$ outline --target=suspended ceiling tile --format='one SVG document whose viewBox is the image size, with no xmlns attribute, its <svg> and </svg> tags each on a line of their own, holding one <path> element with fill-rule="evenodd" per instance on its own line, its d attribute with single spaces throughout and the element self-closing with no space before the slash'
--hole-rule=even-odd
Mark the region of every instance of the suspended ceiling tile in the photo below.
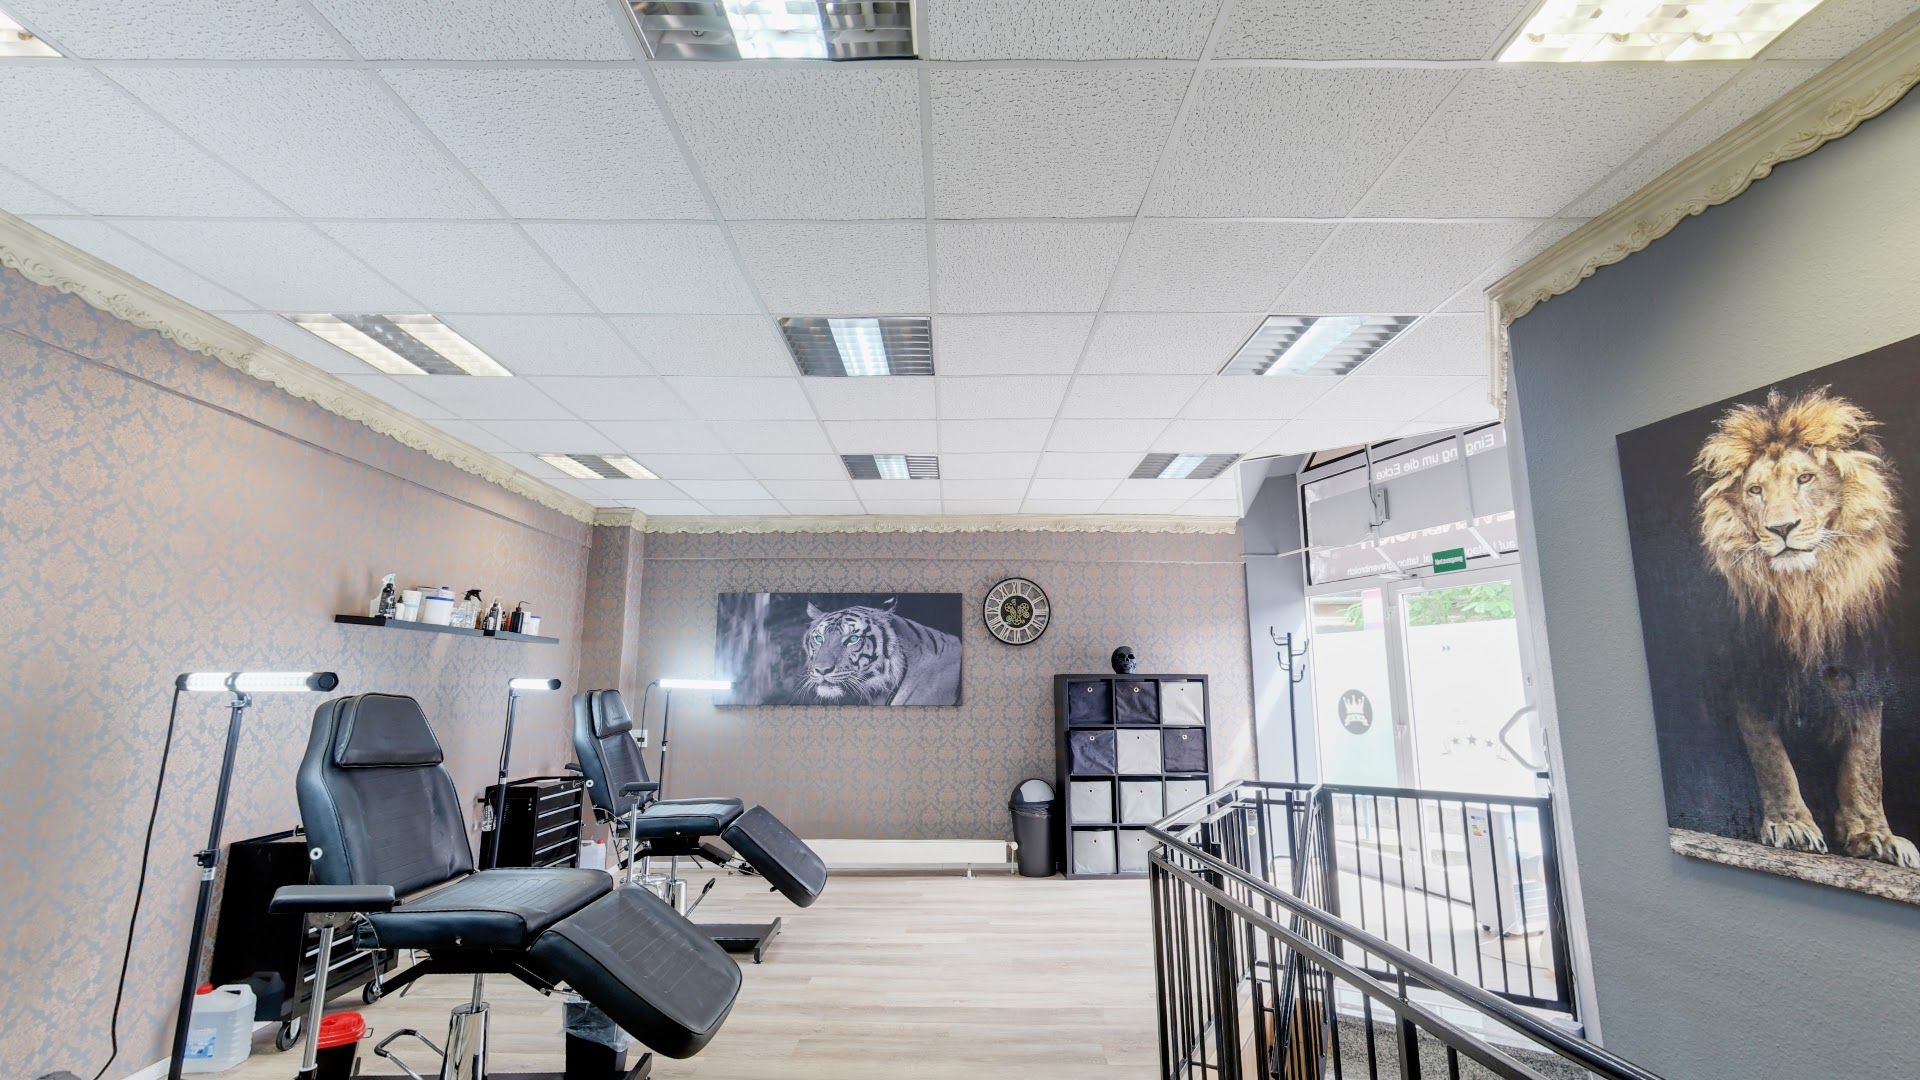
<svg viewBox="0 0 1920 1080">
<path fill-rule="evenodd" d="M 1149 515 L 1172 514 L 1186 499 L 1177 496 L 1168 498 L 1139 498 L 1125 499 L 1117 498 L 1109 499 L 1101 503 L 1099 512 L 1105 514 L 1128 515 Z"/>
<path fill-rule="evenodd" d="M 1825 0 L 1762 54 L 1769 60 L 1809 59 L 1832 60 L 1843 57 L 1915 11 L 1913 0 Z"/>
<path fill-rule="evenodd" d="M 982 500 L 1005 499 L 1016 503 L 1025 496 L 1029 481 L 1024 478 L 1005 478 L 997 479 L 975 478 L 948 478 L 943 475 L 941 482 L 942 498 L 950 502 L 956 500 Z"/>
<path fill-rule="evenodd" d="M 658 373 L 668 375 L 758 376 L 789 376 L 798 371 L 773 321 L 761 315 L 648 315 L 644 316 L 619 316 L 609 320 L 628 338 Z"/>
<path fill-rule="evenodd" d="M 632 68 L 460 68 L 386 68 L 381 74 L 420 119 L 514 216 L 526 218 L 708 218 L 711 213 L 640 71 Z"/>
<path fill-rule="evenodd" d="M 1075 369 L 1095 316 L 1089 315 L 1016 314 L 1010 315 L 941 315 L 932 320 L 936 370 L 943 375 L 968 376 L 989 375 L 1071 374 Z"/>
<path fill-rule="evenodd" d="M 55 196 L 42 190 L 22 177 L 0 168 L 0 207 L 17 216 L 73 214 L 78 208 Z"/>
<path fill-rule="evenodd" d="M 989 376 L 964 378 L 938 377 L 939 417 L 952 420 L 983 419 L 1051 418 L 1058 413 L 1070 382 L 1069 376 Z"/>
<path fill-rule="evenodd" d="M 1697 110 L 1645 146 L 1636 156 L 1566 208 L 1565 215 L 1586 217 L 1601 214 L 1628 197 L 1695 152 L 1755 114 L 1825 67 L 1823 62 L 1751 64 Z"/>
<path fill-rule="evenodd" d="M 363 366 L 364 373 L 345 373 L 337 375 L 341 380 L 369 394 L 379 400 L 416 418 L 431 421 L 453 418 L 451 412 L 443 406 L 415 393 L 406 385 L 407 381 L 375 372 Z"/>
<path fill-rule="evenodd" d="M 935 60 L 1035 59 L 1039 60 L 1194 59 L 1200 56 L 1221 0 L 1166 0 L 1145 4 L 1130 0 L 1051 0 L 1037 4 L 1029 0 L 938 0 L 924 8 L 926 39 L 920 54 Z"/>
<path fill-rule="evenodd" d="M 494 204 L 430 138 L 372 73 L 344 68 L 180 68 L 143 66 L 111 69 L 111 76 L 173 124 L 300 213 L 318 216 L 365 217 L 489 217 L 497 214 Z"/>
<path fill-rule="evenodd" d="M 76 65 L 57 60 L 27 60 L 0 65 L 0 100 L 7 103 L 6 123 L 0 125 L 0 159 L 8 169 L 88 213 L 111 215 L 183 215 L 284 216 L 285 208 L 155 117 L 120 87 Z M 127 163 L 139 162 L 135 183 Z"/>
<path fill-rule="evenodd" d="M 1461 424 L 1499 419 L 1498 410 L 1489 397 L 1487 380 L 1482 376 L 1416 417 L 1418 423 L 1437 422 Z"/>
<path fill-rule="evenodd" d="M 778 480 L 769 479 L 761 481 L 763 487 L 775 498 L 782 500 L 853 500 L 857 498 L 852 483 L 846 479 L 826 480 Z"/>
<path fill-rule="evenodd" d="M 851 65 L 717 64 L 680 63 L 655 66 L 665 99 L 716 199 L 727 218 L 913 218 L 924 216 L 918 82 L 913 66 L 903 64 Z"/>
<path fill-rule="evenodd" d="M 642 376 L 654 373 L 603 317 L 584 315 L 511 315 L 473 314 L 445 317 L 445 322 L 518 376 Z"/>
<path fill-rule="evenodd" d="M 130 220 L 120 223 L 124 231 L 210 280 L 270 311 L 288 312 L 418 312 L 423 305 L 383 280 L 343 249 L 308 225 L 289 221 Z"/>
<path fill-rule="evenodd" d="M 1003 499 L 966 499 L 944 498 L 942 502 L 943 511 L 948 514 L 1011 514 L 1019 512 L 1022 502 L 1019 498 Z"/>
<path fill-rule="evenodd" d="M 901 515 L 910 516 L 933 515 L 942 513 L 944 504 L 939 500 L 890 500 L 873 497 L 863 498 L 863 503 L 869 513 L 877 515 Z"/>
<path fill-rule="evenodd" d="M 686 494 L 702 501 L 723 500 L 768 499 L 768 494 L 758 481 L 747 479 L 725 480 L 677 479 L 674 484 Z"/>
<path fill-rule="evenodd" d="M 1208 380 L 1202 376 L 1137 375 L 1085 375 L 1076 377 L 1060 411 L 1062 417 L 1085 418 L 1167 418 L 1177 415 L 1184 404 Z"/>
<path fill-rule="evenodd" d="M 832 453 L 832 446 L 819 422 L 814 420 L 782 421 L 755 420 L 751 421 L 715 421 L 709 425 L 726 450 L 741 454 L 827 455 Z"/>
<path fill-rule="evenodd" d="M 483 452 L 501 454 L 513 451 L 513 447 L 498 436 L 482 428 L 475 422 L 453 419 L 440 419 L 432 421 L 435 427 Z"/>
<path fill-rule="evenodd" d="M 713 314 L 758 312 L 759 306 L 716 225 L 690 222 L 633 224 L 531 223 L 523 226 L 602 313 Z"/>
<path fill-rule="evenodd" d="M 1231 314 L 1199 313 L 1141 313 L 1107 312 L 1100 319 L 1087 350 L 1083 374 L 1216 374 L 1264 320 L 1264 312 Z"/>
<path fill-rule="evenodd" d="M 925 314 L 930 308 L 925 224 L 921 222 L 772 223 L 745 222 L 734 225 L 731 230 L 747 273 L 757 285 L 767 309 L 779 315 L 860 315 Z"/>
<path fill-rule="evenodd" d="M 1025 479 L 1032 475 L 1040 455 L 1032 452 L 945 453 L 945 442 L 940 459 L 942 479 L 963 480 L 994 480 Z"/>
<path fill-rule="evenodd" d="M 523 4 L 477 4 L 467 0 L 411 0 L 403 4 L 386 0 L 313 0 L 314 5 L 363 57 L 373 60 L 629 60 L 621 17 L 605 0 L 542 0 L 535 17 Z"/>
<path fill-rule="evenodd" d="M 710 512 L 699 503 L 691 500 L 622 500 L 621 505 L 638 510 L 648 516 L 670 517 L 685 516 L 707 516 Z"/>
<path fill-rule="evenodd" d="M 1285 421 L 1274 419 L 1219 420 L 1176 419 L 1156 438 L 1150 448 L 1153 452 L 1187 453 L 1229 453 L 1244 454 L 1273 434 Z"/>
<path fill-rule="evenodd" d="M 1039 451 L 1045 443 L 1053 421 L 1038 419 L 1015 420 L 995 419 L 991 420 L 943 420 L 939 422 L 939 448 L 942 455 L 958 453 L 991 454 Z"/>
<path fill-rule="evenodd" d="M 925 377 L 875 377 L 853 378 L 824 377 L 803 379 L 802 383 L 817 415 L 823 420 L 933 420 L 936 414 L 934 378 Z"/>
<path fill-rule="evenodd" d="M 200 308 L 227 311 L 252 307 L 250 303 L 230 291 L 218 287 L 199 275 L 156 253 L 103 221 L 92 219 L 52 218 L 29 218 L 30 223 L 165 292 Z"/>
<path fill-rule="evenodd" d="M 1139 206 L 1192 74 L 1189 64 L 1165 68 L 995 68 L 933 67 L 931 77 L 934 213 L 941 218 L 1132 216 Z"/>
<path fill-rule="evenodd" d="M 513 225 L 505 223 L 459 222 L 413 223 L 385 222 L 377 223 L 322 223 L 318 227 L 383 276 L 438 313 L 512 312 L 518 314 L 572 314 L 592 311 L 590 304 L 554 269 L 545 256 Z"/>
<path fill-rule="evenodd" d="M 783 500 L 783 504 L 790 514 L 812 516 L 839 516 L 860 515 L 865 513 L 865 506 L 857 500 Z"/>
<path fill-rule="evenodd" d="M 1333 225 L 1238 222 L 1150 220 L 1140 223 L 1122 261 L 1107 302 L 1109 309 L 1119 311 L 1228 312 L 1265 311 L 1333 232 Z"/>
<path fill-rule="evenodd" d="M 667 390 L 663 380 L 649 377 L 628 378 L 568 377 L 540 377 L 527 380 L 577 416 L 590 421 L 679 420 L 692 419 L 691 415 L 679 399 Z"/>
<path fill-rule="evenodd" d="M 542 420 L 509 420 L 481 421 L 478 426 L 520 450 L 529 453 L 553 452 L 558 453 L 618 453 L 624 450 L 593 425 L 577 419 Z"/>
<path fill-rule="evenodd" d="M 725 454 L 648 453 L 637 458 L 643 465 L 660 477 L 681 484 L 685 481 L 747 481 L 753 478 L 735 456 Z"/>
<path fill-rule="evenodd" d="M 1282 420 L 1306 414 L 1339 380 L 1327 377 L 1265 375 L 1261 376 L 1219 376 L 1210 378 L 1179 414 L 1184 419 L 1211 420 Z"/>
<path fill-rule="evenodd" d="M 1276 433 L 1253 451 L 1253 455 L 1289 455 L 1361 445 L 1392 437 L 1397 429 L 1393 423 L 1376 420 L 1331 420 L 1315 418 L 1303 418 L 1289 421 Z"/>
<path fill-rule="evenodd" d="M 1111 452 L 1095 453 L 1050 451 L 1041 456 L 1035 475 L 1040 478 L 1074 479 L 1079 478 L 1109 478 L 1116 481 L 1125 477 L 1139 464 L 1140 454 L 1129 452 Z"/>
<path fill-rule="evenodd" d="M 1514 28 L 1537 6 L 1536 0 L 1373 0 L 1344 0 L 1336 5 L 1313 0 L 1235 0 L 1213 54 L 1215 58 L 1266 58 L 1322 60 L 1474 60 L 1491 58 Z"/>
<path fill-rule="evenodd" d="M 1739 64 L 1511 64 L 1471 70 L 1357 209 L 1362 216 L 1550 216 L 1585 190 L 1598 177 L 1621 164 L 1739 70 Z"/>
<path fill-rule="evenodd" d="M 1450 376 L 1471 376 L 1485 374 L 1489 368 L 1487 321 L 1482 313 L 1428 315 L 1395 337 L 1359 369 L 1369 376 L 1396 375 Z"/>
<path fill-rule="evenodd" d="M 138 4 L 119 0 L 8 0 L 5 9 L 69 56 L 93 59 L 203 59 L 248 60 L 346 59 L 346 52 L 300 0 L 222 0 L 217 5 L 198 0 L 142 0 Z"/>
<path fill-rule="evenodd" d="M 1484 384 L 1485 376 L 1378 376 L 1356 374 L 1336 380 L 1336 385 L 1315 401 L 1306 415 L 1327 420 L 1378 420 L 1405 423 L 1470 387 Z"/>
<path fill-rule="evenodd" d="M 1412 68 L 1252 67 L 1209 69 L 1202 78 L 1194 105 L 1167 157 L 1162 178 L 1147 200 L 1149 213 L 1167 216 L 1341 216 L 1354 206 L 1462 76 L 1455 70 Z"/>
<path fill-rule="evenodd" d="M 603 479 L 586 482 L 603 503 L 629 499 L 672 499 L 682 494 L 675 485 L 663 480 L 621 479 Z"/>
<path fill-rule="evenodd" d="M 406 387 L 441 406 L 457 418 L 471 420 L 561 420 L 574 418 L 568 409 L 536 387 L 532 380 L 513 378 L 425 375 L 404 377 Z"/>
<path fill-rule="evenodd" d="M 1276 301 L 1273 310 L 1284 314 L 1419 314 L 1436 308 L 1535 228 L 1528 222 L 1461 223 L 1391 222 L 1343 224 L 1287 290 Z"/>
<path fill-rule="evenodd" d="M 1096 500 L 1029 499 L 1022 501 L 1022 513 L 1037 514 L 1085 515 L 1099 513 L 1102 501 Z"/>
<path fill-rule="evenodd" d="M 1144 453 L 1168 422 L 1161 419 L 1090 419 L 1064 418 L 1055 422 L 1045 444 L 1047 451 L 1078 452 L 1126 452 Z"/>
<path fill-rule="evenodd" d="M 1233 499 L 1192 499 L 1176 508 L 1172 513 L 1177 516 L 1208 516 L 1238 518 L 1243 516 L 1244 510 L 1242 503 L 1237 497 Z"/>
<path fill-rule="evenodd" d="M 594 426 L 615 443 L 618 449 L 632 455 L 647 453 L 718 454 L 728 450 L 710 429 L 711 425 L 698 421 L 667 421 L 616 420 L 596 422 Z"/>
<path fill-rule="evenodd" d="M 845 481 L 847 476 L 843 462 L 837 454 L 832 453 L 821 432 L 821 443 L 829 449 L 822 452 L 749 453 L 738 456 L 752 476 L 762 480 Z"/>
<path fill-rule="evenodd" d="M 827 421 L 823 424 L 836 452 L 842 454 L 934 454 L 938 452 L 938 431 L 934 422 L 923 420 L 864 420 L 860 421 Z"/>
<path fill-rule="evenodd" d="M 856 480 L 851 483 L 862 501 L 870 504 L 875 501 L 896 503 L 906 501 L 931 499 L 938 500 L 941 496 L 941 481 L 937 479 L 910 479 L 906 480 Z"/>
<path fill-rule="evenodd" d="M 771 377 L 735 378 L 700 376 L 670 376 L 665 379 L 666 384 L 687 403 L 700 418 L 711 420 L 813 420 L 815 415 L 798 377 Z"/>
<path fill-rule="evenodd" d="M 1199 494 L 1211 484 L 1212 480 L 1178 479 L 1126 479 L 1119 482 L 1109 498 L 1115 500 L 1147 500 L 1170 499 L 1182 502 Z"/>
<path fill-rule="evenodd" d="M 709 498 L 701 500 L 709 512 L 717 516 L 765 516 L 770 517 L 785 516 L 793 512 L 778 500 L 764 499 L 718 499 Z"/>
<path fill-rule="evenodd" d="M 1062 500 L 1103 500 L 1111 496 L 1121 483 L 1120 478 L 1040 478 L 1032 481 L 1026 497 L 1031 499 Z"/>
<path fill-rule="evenodd" d="M 376 370 L 366 363 L 294 324 L 277 313 L 229 313 L 220 316 L 266 343 L 272 345 L 321 370 L 336 374 L 371 374 Z"/>
<path fill-rule="evenodd" d="M 936 226 L 937 310 L 944 312 L 1065 312 L 1097 310 L 1131 226 L 1123 222 L 1056 223 L 1052 222 L 942 222 Z"/>
</svg>

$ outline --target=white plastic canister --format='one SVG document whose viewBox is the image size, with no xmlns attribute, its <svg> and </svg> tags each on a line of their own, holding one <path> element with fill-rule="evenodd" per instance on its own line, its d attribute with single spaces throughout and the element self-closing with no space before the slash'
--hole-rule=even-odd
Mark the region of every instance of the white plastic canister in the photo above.
<svg viewBox="0 0 1920 1080">
<path fill-rule="evenodd" d="M 256 1003 L 253 991 L 246 984 L 231 984 L 217 987 L 207 984 L 200 987 L 194 999 L 186 1042 L 183 1073 L 208 1073 L 224 1071 L 238 1065 L 249 1056 Z"/>
</svg>

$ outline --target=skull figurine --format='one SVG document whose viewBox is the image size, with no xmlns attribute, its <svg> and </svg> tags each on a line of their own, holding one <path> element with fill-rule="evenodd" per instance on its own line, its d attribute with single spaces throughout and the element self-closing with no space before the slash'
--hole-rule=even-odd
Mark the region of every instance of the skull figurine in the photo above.
<svg viewBox="0 0 1920 1080">
<path fill-rule="evenodd" d="M 1118 674 L 1131 674 L 1135 672 L 1137 664 L 1136 654 L 1132 648 L 1127 646 L 1122 646 L 1115 649 L 1111 656 L 1111 662 L 1114 672 Z"/>
</svg>

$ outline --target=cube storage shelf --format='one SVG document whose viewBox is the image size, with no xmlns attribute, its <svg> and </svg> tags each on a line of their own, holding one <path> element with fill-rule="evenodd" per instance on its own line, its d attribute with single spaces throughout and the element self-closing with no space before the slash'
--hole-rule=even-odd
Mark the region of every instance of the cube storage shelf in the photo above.
<svg viewBox="0 0 1920 1080">
<path fill-rule="evenodd" d="M 1210 688 L 1206 674 L 1061 674 L 1055 676 L 1057 790 L 1063 806 L 1060 842 L 1062 868 L 1068 878 L 1145 878 L 1152 838 L 1145 828 L 1172 812 L 1202 799 L 1213 788 L 1209 746 Z"/>
</svg>

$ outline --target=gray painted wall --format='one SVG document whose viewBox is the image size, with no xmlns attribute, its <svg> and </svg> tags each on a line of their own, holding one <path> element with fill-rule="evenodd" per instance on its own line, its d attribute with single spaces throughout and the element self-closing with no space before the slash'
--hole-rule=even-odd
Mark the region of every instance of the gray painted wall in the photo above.
<svg viewBox="0 0 1920 1080">
<path fill-rule="evenodd" d="M 1562 757 L 1587 916 L 1597 1003 L 1609 1047 L 1671 1077 L 1729 1080 L 1920 1077 L 1912 1029 L 1920 998 L 1920 909 L 1843 891 L 1684 858 L 1668 850 L 1652 714 L 1614 441 L 1619 432 L 1920 333 L 1920 101 L 1910 99 L 1837 143 L 1782 168 L 1735 201 L 1691 220 L 1646 250 L 1538 309 L 1514 327 L 1515 381 Z"/>
<path fill-rule="evenodd" d="M 1293 692 L 1299 717 L 1298 744 L 1300 778 L 1311 781 L 1317 774 L 1310 684 L 1291 685 L 1280 667 L 1277 648 L 1271 644 L 1270 632 L 1294 634 L 1297 643 L 1306 639 L 1303 554 L 1277 558 L 1266 556 L 1299 548 L 1302 541 L 1296 460 L 1269 470 L 1242 522 L 1243 547 L 1246 554 L 1246 582 L 1258 777 L 1267 780 L 1293 780 L 1296 776 L 1293 760 L 1295 744 L 1288 711 L 1287 694 Z M 1297 664 L 1306 668 L 1309 659 L 1302 657 Z"/>
</svg>

